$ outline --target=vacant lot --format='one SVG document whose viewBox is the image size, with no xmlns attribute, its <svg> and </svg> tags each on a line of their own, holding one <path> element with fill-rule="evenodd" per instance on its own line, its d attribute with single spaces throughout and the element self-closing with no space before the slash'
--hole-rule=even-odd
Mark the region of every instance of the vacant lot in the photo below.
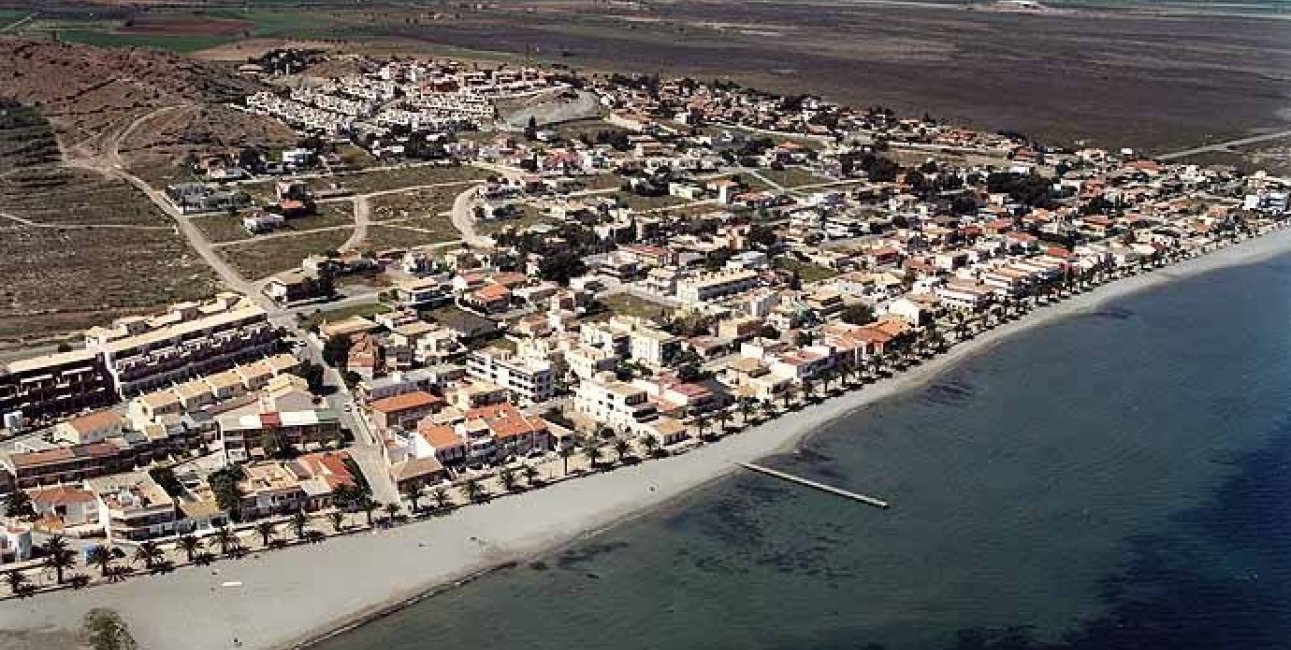
<svg viewBox="0 0 1291 650">
<path fill-rule="evenodd" d="M 322 310 L 316 311 L 306 316 L 302 316 L 300 320 L 302 326 L 309 328 L 329 322 L 338 322 L 353 317 L 369 317 L 391 311 L 391 307 L 378 303 L 374 303 L 340 308 L 332 310 Z"/>
<path fill-rule="evenodd" d="M 596 315 L 606 319 L 610 315 L 621 315 L 657 319 L 673 311 L 673 308 L 662 303 L 642 298 L 632 294 L 620 293 L 597 300 L 606 309 Z"/>
<path fill-rule="evenodd" d="M 36 339 L 106 323 L 119 316 L 153 309 L 173 302 L 207 297 L 216 289 L 215 277 L 179 236 L 170 231 L 107 229 L 77 229 L 16 228 L 4 230 L 0 236 L 5 243 L 5 253 L 0 260 L 0 340 Z"/>
<path fill-rule="evenodd" d="M 379 225 L 369 228 L 381 228 L 391 230 L 401 230 L 420 233 L 428 243 L 452 241 L 460 239 L 460 233 L 452 224 L 449 216 L 425 216 L 384 222 Z"/>
<path fill-rule="evenodd" d="M 362 246 L 366 250 L 379 250 L 395 248 L 410 248 L 442 243 L 457 240 L 455 229 L 452 235 L 448 235 L 442 232 L 428 233 L 395 226 L 374 225 L 369 227 L 367 238 Z"/>
<path fill-rule="evenodd" d="M 374 197 L 370 199 L 372 221 L 385 221 L 415 217 L 435 216 L 450 210 L 457 195 L 464 191 L 465 186 L 456 186 L 428 188 Z"/>
<path fill-rule="evenodd" d="M 348 201 L 317 205 L 317 213 L 302 217 L 289 219 L 280 232 L 306 232 L 318 229 L 352 225 L 354 220 L 351 205 Z M 232 216 L 221 214 L 217 215 L 194 217 L 193 221 L 212 243 L 225 243 L 252 239 L 256 237 L 242 228 L 242 214 Z"/>
<path fill-rule="evenodd" d="M 410 187 L 486 179 L 490 175 L 487 171 L 471 166 L 416 166 L 401 168 L 359 172 L 337 175 L 324 180 L 335 182 L 360 194 L 365 193 L 384 191 Z"/>
<path fill-rule="evenodd" d="M 803 282 L 814 282 L 834 277 L 838 275 L 837 271 L 823 266 L 786 257 L 777 257 L 774 262 L 776 267 L 795 272 Z"/>
<path fill-rule="evenodd" d="M 767 179 L 786 188 L 793 188 L 805 185 L 810 185 L 829 182 L 829 179 L 816 175 L 805 169 L 793 167 L 788 167 L 781 169 L 769 169 L 759 170 L 759 173 Z"/>
<path fill-rule="evenodd" d="M 252 279 L 260 279 L 282 271 L 298 267 L 301 261 L 308 256 L 337 249 L 346 242 L 351 233 L 346 229 L 340 229 L 266 238 L 233 244 L 219 249 L 219 254 L 227 260 L 245 277 Z"/>
<path fill-rule="evenodd" d="M 656 196 L 645 196 L 631 192 L 620 191 L 611 195 L 622 204 L 630 208 L 641 211 L 653 210 L 682 204 L 688 201 L 679 197 L 670 195 Z"/>
</svg>

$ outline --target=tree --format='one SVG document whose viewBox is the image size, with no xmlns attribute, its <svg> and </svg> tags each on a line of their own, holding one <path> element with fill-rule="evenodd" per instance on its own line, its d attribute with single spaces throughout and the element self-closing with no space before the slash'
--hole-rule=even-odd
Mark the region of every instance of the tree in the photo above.
<svg viewBox="0 0 1291 650">
<path fill-rule="evenodd" d="M 470 502 L 479 502 L 485 497 L 486 493 L 485 489 L 481 484 L 478 478 L 474 477 L 469 477 L 462 485 L 462 491 Z"/>
<path fill-rule="evenodd" d="M 75 566 L 75 552 L 67 546 L 66 539 L 59 535 L 53 535 L 45 540 L 40 546 L 44 558 L 42 562 L 44 566 L 53 570 L 56 575 L 56 583 L 63 584 L 64 574 L 66 570 Z"/>
<path fill-rule="evenodd" d="M 394 523 L 395 519 L 399 517 L 399 510 L 404 509 L 399 505 L 398 501 L 391 501 L 387 503 L 385 508 L 386 512 L 386 521 Z"/>
<path fill-rule="evenodd" d="M 707 432 L 711 425 L 711 418 L 706 414 L 702 414 L 695 420 L 700 439 L 707 439 Z"/>
<path fill-rule="evenodd" d="M 302 511 L 298 511 L 292 515 L 288 525 L 292 530 L 294 537 L 298 540 L 303 540 L 308 529 L 308 525 L 309 521 L 307 516 Z"/>
<path fill-rule="evenodd" d="M 498 473 L 498 480 L 507 491 L 512 491 L 515 489 L 517 482 L 517 478 L 513 469 L 509 467 L 502 467 Z"/>
<path fill-rule="evenodd" d="M 204 544 L 201 539 L 189 533 L 185 533 L 177 538 L 178 546 L 184 551 L 186 558 L 189 563 L 193 563 L 195 554 L 203 548 Z"/>
<path fill-rule="evenodd" d="M 599 445 L 595 439 L 589 439 L 583 443 L 581 451 L 588 461 L 590 466 L 594 469 L 597 467 L 599 460 L 603 457 L 603 452 Z"/>
<path fill-rule="evenodd" d="M 616 438 L 612 443 L 612 447 L 615 453 L 617 462 L 622 463 L 629 454 L 631 447 L 630 443 L 626 439 L 620 438 Z"/>
<path fill-rule="evenodd" d="M 725 432 L 732 418 L 732 415 L 727 408 L 721 408 L 716 412 L 715 417 L 720 426 L 720 431 Z"/>
<path fill-rule="evenodd" d="M 6 503 L 5 516 L 12 518 L 30 518 L 35 516 L 35 512 L 34 507 L 28 494 L 21 490 L 14 490 L 9 497 Z"/>
<path fill-rule="evenodd" d="M 532 465 L 524 465 L 522 469 L 522 473 L 526 482 L 529 486 L 533 486 L 539 481 L 540 474 L 537 468 Z"/>
<path fill-rule="evenodd" d="M 260 536 L 262 541 L 262 546 L 268 547 L 276 534 L 276 528 L 274 524 L 266 521 L 263 521 L 256 524 L 255 529 Z"/>
<path fill-rule="evenodd" d="M 359 501 L 359 507 L 365 514 L 367 526 L 370 528 L 373 527 L 373 513 L 381 507 L 381 504 L 365 494 Z"/>
<path fill-rule="evenodd" d="M 757 409 L 756 403 L 753 398 L 745 397 L 739 400 L 738 405 L 742 421 L 745 426 L 749 425 L 751 417 Z"/>
<path fill-rule="evenodd" d="M 537 132 L 538 128 L 535 116 L 530 115 L 523 132 L 525 138 L 531 141 L 537 139 Z"/>
<path fill-rule="evenodd" d="M 28 577 L 20 569 L 14 569 L 6 572 L 6 581 L 12 594 L 20 598 L 25 598 L 33 593 L 34 589 L 28 582 Z"/>
<path fill-rule="evenodd" d="M 240 517 L 239 513 L 242 494 L 237 482 L 242 478 L 242 471 L 236 466 L 219 470 L 209 475 L 208 482 L 219 508 L 229 513 L 231 518 L 236 520 Z"/>
<path fill-rule="evenodd" d="M 657 452 L 659 444 L 658 440 L 652 435 L 646 433 L 641 436 L 640 441 L 647 454 L 652 456 Z"/>
<path fill-rule="evenodd" d="M 873 309 L 869 306 L 863 303 L 856 303 L 845 308 L 840 314 L 840 319 L 845 323 L 853 325 L 864 325 L 873 322 L 875 319 Z"/>
<path fill-rule="evenodd" d="M 324 345 L 322 356 L 325 362 L 332 366 L 343 367 L 348 359 L 349 351 L 351 344 L 350 338 L 347 335 L 337 334 L 328 338 Z"/>
<path fill-rule="evenodd" d="M 563 463 L 563 474 L 567 476 L 569 472 L 569 458 L 576 452 L 573 445 L 562 442 L 560 446 L 558 447 L 557 452 Z"/>
<path fill-rule="evenodd" d="M 151 540 L 146 540 L 138 545 L 133 555 L 133 561 L 143 563 L 146 569 L 151 570 L 155 567 L 158 562 L 164 558 L 164 554 L 160 547 L 156 543 Z"/>
<path fill-rule="evenodd" d="M 107 547 L 99 545 L 90 549 L 86 559 L 88 564 L 96 566 L 100 572 L 102 577 L 107 578 L 110 568 L 112 568 L 113 558 L 111 551 Z"/>
<path fill-rule="evenodd" d="M 241 542 L 233 531 L 227 526 L 219 526 L 213 535 L 213 541 L 220 549 L 221 553 L 227 556 L 235 554 L 241 546 Z"/>
<path fill-rule="evenodd" d="M 410 503 L 410 511 L 414 514 L 419 511 L 419 502 L 424 493 L 423 487 L 416 483 L 412 483 L 405 486 L 403 490 L 403 495 Z"/>
<path fill-rule="evenodd" d="M 344 513 L 334 510 L 327 515 L 329 523 L 335 533 L 340 533 L 345 529 L 344 520 Z"/>
<path fill-rule="evenodd" d="M 449 495 L 446 489 L 442 487 L 437 487 L 431 494 L 431 499 L 435 502 L 437 510 L 442 511 L 450 507 L 452 503 Z"/>
</svg>

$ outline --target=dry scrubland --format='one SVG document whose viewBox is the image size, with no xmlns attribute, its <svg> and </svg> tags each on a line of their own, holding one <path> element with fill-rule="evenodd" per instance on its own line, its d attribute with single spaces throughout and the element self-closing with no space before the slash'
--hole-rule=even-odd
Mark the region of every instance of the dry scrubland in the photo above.
<svg viewBox="0 0 1291 650">
<path fill-rule="evenodd" d="M 25 336 L 34 340 L 79 329 L 114 317 L 209 294 L 215 280 L 174 229 L 169 219 L 129 185 L 87 172 L 61 167 L 57 142 L 50 124 L 32 109 L 10 106 L 0 112 L 0 211 L 5 253 L 0 259 L 0 344 L 13 344 Z"/>
</svg>

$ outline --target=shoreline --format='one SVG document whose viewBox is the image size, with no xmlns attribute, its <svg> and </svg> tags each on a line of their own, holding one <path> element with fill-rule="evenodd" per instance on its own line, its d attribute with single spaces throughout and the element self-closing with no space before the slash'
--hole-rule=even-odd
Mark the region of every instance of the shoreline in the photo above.
<svg viewBox="0 0 1291 650">
<path fill-rule="evenodd" d="M 233 640 L 245 648 L 305 648 L 490 574 L 577 543 L 622 522 L 648 514 L 741 469 L 735 464 L 789 451 L 820 428 L 879 401 L 922 386 L 966 360 L 988 351 L 1018 333 L 1095 310 L 1106 302 L 1214 270 L 1255 264 L 1291 251 L 1291 229 L 1281 229 L 1151 272 L 1113 281 L 989 330 L 893 377 L 797 410 L 678 456 L 658 462 L 644 462 L 459 509 L 451 513 L 393 529 L 334 538 L 322 545 L 307 545 L 118 584 L 6 602 L 0 609 L 0 629 L 12 631 L 79 627 L 81 616 L 92 607 L 107 606 L 121 613 L 141 647 L 202 650 L 231 647 Z M 900 508 L 900 494 L 883 495 Z"/>
</svg>

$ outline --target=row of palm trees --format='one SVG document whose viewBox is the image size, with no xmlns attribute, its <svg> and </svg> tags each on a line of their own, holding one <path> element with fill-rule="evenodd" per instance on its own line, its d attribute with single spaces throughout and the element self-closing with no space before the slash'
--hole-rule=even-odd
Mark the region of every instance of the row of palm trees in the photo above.
<svg viewBox="0 0 1291 650">
<path fill-rule="evenodd" d="M 137 543 L 128 563 L 120 563 L 127 557 L 118 548 L 102 545 L 92 547 L 86 554 L 85 565 L 96 569 L 103 582 L 120 582 L 135 573 L 135 567 L 139 565 L 149 574 L 171 572 L 176 566 L 159 543 L 151 539 Z M 175 548 L 182 553 L 187 564 L 202 566 L 210 565 L 219 557 L 238 559 L 250 552 L 235 530 L 226 525 L 215 528 L 206 538 L 186 532 L 175 538 Z M 80 589 L 91 584 L 90 576 L 83 573 L 69 573 L 77 567 L 76 552 L 61 535 L 52 535 L 39 545 L 40 566 L 54 574 L 56 585 Z M 328 536 L 311 526 L 310 517 L 303 512 L 296 512 L 285 522 L 260 521 L 251 529 L 259 536 L 262 549 L 280 549 L 290 544 L 284 533 L 289 531 L 297 543 L 319 543 Z M 24 569 L 12 569 L 4 574 L 12 596 L 23 597 L 33 595 L 38 589 Z M 357 507 L 366 513 L 369 528 L 375 525 L 373 515 L 378 510 L 384 510 L 388 521 L 395 521 L 403 510 L 399 503 L 381 505 L 372 499 L 363 499 Z M 348 530 L 343 511 L 333 510 L 325 516 L 335 535 Z M 440 489 L 433 493 L 440 508 L 446 507 L 452 503 Z"/>
</svg>

